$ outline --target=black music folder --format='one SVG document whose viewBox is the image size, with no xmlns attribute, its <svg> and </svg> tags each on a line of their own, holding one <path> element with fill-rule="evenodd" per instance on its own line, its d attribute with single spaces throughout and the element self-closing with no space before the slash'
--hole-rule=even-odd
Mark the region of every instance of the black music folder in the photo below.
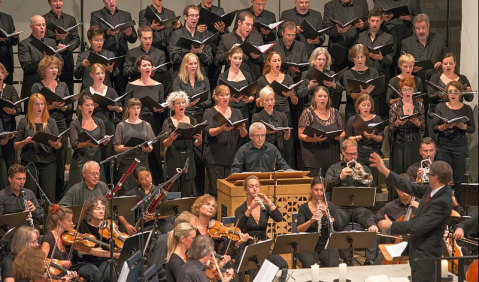
<svg viewBox="0 0 479 282">
<path fill-rule="evenodd" d="M 190 50 L 192 45 L 196 48 L 202 47 L 200 46 L 205 45 L 206 45 L 210 44 L 214 42 L 219 33 L 218 32 L 202 40 L 189 39 L 184 37 L 180 37 L 180 38 L 176 44 L 177 47 L 180 47 L 184 49 L 189 50 Z"/>
<path fill-rule="evenodd" d="M 89 140 L 92 143 L 96 145 L 100 145 L 101 144 L 108 139 L 114 136 L 115 135 L 110 135 L 105 137 L 98 140 L 97 140 L 88 133 L 89 132 L 84 131 L 80 133 L 79 132 L 78 137 L 85 141 L 85 142 Z"/>
<path fill-rule="evenodd" d="M 57 94 L 52 91 L 47 87 L 43 87 L 40 91 L 40 95 L 41 93 L 45 98 L 48 104 L 50 104 L 53 102 L 64 102 L 66 106 L 67 105 L 73 103 L 78 100 L 81 94 L 83 94 L 82 92 L 75 94 L 63 97 L 58 96 Z"/>
<path fill-rule="evenodd" d="M 25 31 L 19 31 L 11 33 L 10 34 L 5 31 L 4 29 L 0 28 L 0 38 L 8 38 L 19 34 L 23 32 Z"/>
<path fill-rule="evenodd" d="M 128 21 L 129 22 L 120 23 L 114 26 L 104 19 L 103 18 L 99 18 L 99 20 L 103 22 L 106 25 L 112 30 L 122 29 L 123 30 L 127 28 L 133 27 L 136 24 L 134 20 Z"/>
<path fill-rule="evenodd" d="M 296 67 L 302 72 L 309 68 L 309 64 L 310 65 L 307 61 L 307 63 L 303 63 L 287 62 L 283 62 L 281 65 L 281 69 L 288 71 L 290 67 Z"/>
<path fill-rule="evenodd" d="M 195 100 L 199 98 L 200 99 L 197 104 L 197 105 L 204 102 L 208 99 L 208 95 L 210 91 L 211 90 L 208 90 L 201 92 L 194 95 L 190 97 L 189 96 L 190 102 L 194 102 Z"/>
<path fill-rule="evenodd" d="M 273 30 L 284 22 L 286 21 L 284 20 L 274 23 L 268 24 L 266 24 L 259 22 L 254 22 L 253 27 L 254 27 L 258 30 L 262 29 L 269 30 Z"/>
<path fill-rule="evenodd" d="M 166 62 L 164 63 L 159 65 L 152 68 L 152 72 L 153 72 L 164 66 L 169 65 L 167 64 L 171 64 L 171 62 Z"/>
<path fill-rule="evenodd" d="M 33 39 L 30 43 L 31 44 L 41 52 L 43 53 L 43 52 L 50 56 L 56 55 L 66 49 L 72 45 L 76 43 L 76 41 L 73 42 L 60 48 L 56 49 L 53 47 L 46 44 L 42 41 L 37 39 Z"/>
<path fill-rule="evenodd" d="M 388 54 L 393 53 L 394 49 L 394 43 L 392 42 L 387 44 L 374 47 L 370 47 L 366 46 L 368 49 L 370 53 L 377 54 L 378 54 L 380 51 L 383 56 Z"/>
<path fill-rule="evenodd" d="M 207 125 L 207 121 L 206 120 L 201 123 L 194 125 L 194 126 L 188 123 L 179 122 L 175 131 L 176 132 L 181 136 L 178 136 L 178 140 L 186 140 L 191 139 L 197 134 L 201 133 Z"/>
<path fill-rule="evenodd" d="M 333 79 L 336 79 L 336 81 L 340 80 L 344 74 L 348 67 L 345 68 L 338 72 L 331 75 L 329 75 L 315 68 L 316 67 L 311 67 L 305 77 L 311 80 L 314 80 L 321 85 L 323 85 L 322 81 L 333 81 Z"/>
<path fill-rule="evenodd" d="M 168 106 L 167 102 L 161 103 L 161 104 L 156 101 L 149 96 L 145 96 L 139 99 L 142 103 L 142 105 L 148 108 L 152 111 L 154 111 L 154 108 L 161 109 L 167 108 Z"/>
<path fill-rule="evenodd" d="M 455 117 L 449 118 L 442 116 L 439 115 L 435 113 L 431 113 L 435 116 L 440 119 L 444 122 L 448 124 L 456 123 L 457 122 L 461 122 L 465 123 L 469 121 L 470 119 L 466 116 Z"/>
<path fill-rule="evenodd" d="M 385 9 L 379 0 L 375 0 L 379 5 L 383 11 L 383 13 L 388 15 L 393 14 L 393 18 L 391 19 L 397 18 L 404 15 L 409 15 L 410 13 L 408 8 L 407 5 L 403 5 L 401 6 L 388 9 Z"/>
<path fill-rule="evenodd" d="M 387 119 L 381 122 L 377 123 L 372 123 L 368 124 L 363 120 L 359 114 L 357 114 L 354 119 L 352 124 L 353 128 L 362 133 L 365 131 L 368 133 L 372 133 L 374 132 L 376 134 L 382 132 L 389 122 Z"/>
<path fill-rule="evenodd" d="M 264 124 L 267 130 L 272 131 L 285 131 L 289 129 L 293 129 L 294 128 L 288 127 L 277 127 L 269 123 L 268 123 L 265 121 L 260 120 L 260 122 Z"/>
<path fill-rule="evenodd" d="M 13 136 L 20 132 L 21 131 L 2 131 L 4 132 L 0 132 L 0 140 L 9 139 Z"/>
<path fill-rule="evenodd" d="M 335 23 L 339 25 L 342 28 L 344 28 L 350 25 L 353 25 L 360 21 L 361 20 L 357 17 L 345 23 L 343 23 L 330 17 L 330 20 Z"/>
<path fill-rule="evenodd" d="M 109 98 L 99 94 L 95 93 L 92 95 L 94 103 L 98 104 L 99 106 L 105 109 L 110 105 L 114 105 L 118 103 L 121 100 L 126 97 L 126 95 L 130 94 L 133 91 L 131 90 L 124 94 L 114 99 Z"/>
<path fill-rule="evenodd" d="M 231 97 L 238 98 L 242 96 L 245 96 L 250 97 L 248 96 L 253 96 L 256 94 L 258 85 L 258 80 L 250 84 L 239 89 L 238 89 L 231 85 L 226 81 L 220 78 L 220 84 L 227 85 L 230 90 Z"/>
<path fill-rule="evenodd" d="M 258 46 L 252 45 L 251 43 L 247 42 L 246 42 L 238 46 L 243 49 L 243 51 L 245 54 L 249 56 L 250 53 L 253 53 L 259 55 L 264 54 L 270 50 L 276 43 L 271 43 Z"/>
<path fill-rule="evenodd" d="M 302 80 L 289 86 L 283 85 L 285 84 L 280 83 L 275 80 L 270 85 L 270 86 L 274 91 L 275 93 L 280 94 L 284 92 L 288 92 L 300 86 L 304 81 L 305 80 Z"/>
<path fill-rule="evenodd" d="M 244 124 L 247 120 L 247 118 L 245 119 L 241 119 L 237 121 L 234 121 L 234 122 L 227 118 L 222 114 L 219 112 L 217 112 L 213 118 L 217 123 L 220 126 L 226 123 L 228 127 L 238 127 Z"/>
<path fill-rule="evenodd" d="M 380 94 L 380 93 L 385 91 L 385 77 L 386 76 L 382 75 L 381 76 L 371 79 L 364 81 L 353 79 L 351 79 L 351 78 L 347 80 L 347 91 L 349 91 L 353 93 L 358 93 L 361 91 L 360 88 L 367 89 L 370 85 L 374 85 L 374 89 L 371 93 L 371 95 Z"/>
<path fill-rule="evenodd" d="M 70 128 L 68 128 L 57 136 L 56 135 L 44 132 L 36 132 L 36 133 L 32 138 L 33 141 L 49 146 L 48 140 L 49 142 L 50 140 L 55 142 L 61 138 L 64 134 L 70 130 Z"/>
<path fill-rule="evenodd" d="M 134 147 L 139 145 L 147 141 L 141 138 L 136 137 L 132 136 L 124 145 L 124 147 Z"/>
<path fill-rule="evenodd" d="M 145 17 L 147 20 L 147 21 L 151 23 L 156 22 L 168 28 L 172 26 L 179 20 L 181 16 L 173 17 L 175 18 L 167 19 L 163 20 L 157 13 L 152 10 L 150 6 L 147 6 L 146 10 L 145 11 Z"/>
<path fill-rule="evenodd" d="M 10 100 L 5 100 L 0 98 L 0 108 L 3 109 L 5 107 L 12 109 L 16 107 L 18 105 L 24 101 L 25 101 L 30 98 L 28 97 L 26 97 L 16 102 L 8 101 Z"/>
<path fill-rule="evenodd" d="M 327 31 L 333 27 L 333 26 L 328 27 L 318 30 L 317 30 L 306 20 L 305 20 L 301 23 L 300 28 L 302 29 L 302 33 L 305 38 L 313 40 L 317 38 L 315 37 L 321 36 L 327 32 Z"/>
<path fill-rule="evenodd" d="M 334 138 L 340 135 L 344 130 L 337 130 L 326 132 L 320 129 L 315 128 L 308 126 L 307 125 L 303 132 L 303 134 L 304 134 L 310 137 L 314 137 L 314 135 L 318 136 L 327 137 L 329 141 L 330 140 L 334 140 Z"/>
<path fill-rule="evenodd" d="M 430 59 L 426 59 L 428 60 L 416 61 L 415 62 L 414 66 L 421 67 L 423 71 L 435 68 L 433 63 Z"/>
<path fill-rule="evenodd" d="M 85 22 L 81 22 L 73 26 L 67 28 L 63 28 L 63 27 L 56 24 L 47 19 L 46 20 L 46 28 L 54 32 L 56 31 L 57 32 L 60 34 L 65 34 L 76 28 L 77 28 Z"/>
<path fill-rule="evenodd" d="M 213 32 L 217 32 L 216 27 L 215 29 L 214 24 L 222 21 L 225 25 L 226 28 L 230 26 L 233 22 L 237 12 L 237 10 L 227 13 L 223 15 L 218 15 L 213 12 L 206 9 L 201 9 L 200 12 L 200 17 L 198 21 L 198 25 L 202 25 L 204 24 L 206 25 L 208 30 Z"/>
<path fill-rule="evenodd" d="M 123 62 L 124 60 L 125 55 L 120 56 L 116 57 L 108 58 L 100 54 L 94 53 L 96 52 L 91 51 L 88 57 L 88 61 L 89 61 L 91 65 L 95 63 L 99 63 L 104 65 L 108 65 L 112 63 L 119 64 Z"/>
</svg>

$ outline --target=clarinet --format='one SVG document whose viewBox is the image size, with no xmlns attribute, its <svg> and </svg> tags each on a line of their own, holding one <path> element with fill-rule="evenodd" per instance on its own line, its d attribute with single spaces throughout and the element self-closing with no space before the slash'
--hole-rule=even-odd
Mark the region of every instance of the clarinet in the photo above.
<svg viewBox="0 0 479 282">
<path fill-rule="evenodd" d="M 317 206 L 317 212 L 315 212 L 319 215 L 317 220 L 318 228 L 317 226 L 317 231 L 321 237 L 322 220 L 323 214 L 320 208 L 321 206 L 321 199 L 318 199 Z"/>
<path fill-rule="evenodd" d="M 21 192 L 23 199 L 24 208 L 27 209 L 28 209 L 27 203 L 26 192 L 25 192 L 22 187 Z M 30 227 L 34 227 L 34 224 L 32 214 L 30 210 L 29 213 L 27 220 L 28 224 Z"/>
</svg>

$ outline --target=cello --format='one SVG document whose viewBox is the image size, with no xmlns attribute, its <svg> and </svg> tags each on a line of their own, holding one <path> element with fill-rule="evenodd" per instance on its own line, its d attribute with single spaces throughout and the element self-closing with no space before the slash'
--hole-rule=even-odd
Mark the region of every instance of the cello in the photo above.
<svg viewBox="0 0 479 282">
<path fill-rule="evenodd" d="M 447 248 L 449 256 L 452 257 L 456 257 L 463 256 L 462 249 L 457 243 L 455 238 L 453 238 L 452 234 L 449 234 L 445 240 L 445 244 Z M 452 273 L 457 274 L 458 272 L 458 266 L 459 260 L 448 260 L 448 271 Z M 457 211 L 453 210 L 451 212 L 451 217 L 461 217 L 461 216 Z"/>
</svg>

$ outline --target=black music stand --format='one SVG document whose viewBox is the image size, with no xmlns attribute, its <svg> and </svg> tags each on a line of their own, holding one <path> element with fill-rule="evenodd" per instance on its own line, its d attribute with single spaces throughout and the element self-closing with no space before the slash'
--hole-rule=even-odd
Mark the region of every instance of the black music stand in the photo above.
<svg viewBox="0 0 479 282">
<path fill-rule="evenodd" d="M 134 282 L 138 281 L 141 276 L 141 271 L 142 265 L 141 263 L 142 255 L 140 251 L 137 251 L 130 257 L 126 260 L 127 266 L 129 270 L 128 277 L 127 275 L 126 281 L 129 282 Z"/>
<path fill-rule="evenodd" d="M 473 206 L 478 206 L 478 187 L 479 183 L 461 183 L 461 199 L 458 199 L 461 201 L 461 205 L 465 208 L 466 212 L 468 212 L 470 207 Z"/>
<path fill-rule="evenodd" d="M 0 237 L 4 237 L 5 235 L 10 236 L 11 232 L 15 231 L 11 229 L 17 228 L 23 226 L 25 226 L 27 217 L 28 217 L 28 212 L 20 212 L 22 213 L 17 213 L 5 215 L 0 216 Z"/>
<path fill-rule="evenodd" d="M 337 206 L 344 207 L 348 207 L 351 218 L 351 227 L 352 227 L 354 216 L 354 209 L 357 207 L 373 207 L 375 204 L 376 189 L 373 187 L 344 187 L 341 186 L 332 188 L 332 202 Z"/>
<path fill-rule="evenodd" d="M 77 205 L 75 206 L 68 206 L 65 208 L 71 209 L 73 213 L 73 216 L 72 221 L 75 223 L 77 223 L 80 217 L 81 213 L 81 212 L 83 205 Z"/>
<path fill-rule="evenodd" d="M 319 233 L 294 233 L 292 234 L 282 234 L 277 236 L 272 252 L 272 255 L 281 254 L 287 254 L 292 253 L 292 269 L 296 269 L 297 255 L 299 253 L 311 252 L 313 250 L 317 243 L 321 234 Z"/>
<path fill-rule="evenodd" d="M 273 242 L 270 238 L 269 240 L 262 241 L 252 245 L 246 246 L 239 261 L 239 264 L 236 272 L 238 273 L 250 270 L 256 268 L 260 269 L 260 268 L 264 261 L 268 256 L 272 246 Z"/>
<path fill-rule="evenodd" d="M 166 201 L 161 203 L 158 207 L 156 211 L 157 214 L 163 216 L 171 215 L 176 216 L 183 211 L 190 211 L 193 204 L 196 201 L 197 197 L 184 197 L 186 198 L 175 199 Z"/>
<path fill-rule="evenodd" d="M 144 231 L 146 232 L 141 232 L 134 235 L 126 239 L 119 258 L 116 263 L 118 264 L 116 265 L 122 265 L 124 261 L 125 261 L 137 251 L 141 251 L 141 242 L 145 242 L 143 251 L 141 252 L 144 254 L 148 245 L 149 241 L 151 237 L 151 231 Z M 142 237 L 144 238 L 139 238 Z"/>
<path fill-rule="evenodd" d="M 354 248 L 367 248 L 371 247 L 372 243 L 376 238 L 376 232 L 364 231 L 357 231 L 347 232 L 343 232 L 331 233 L 330 237 L 326 245 L 325 249 L 348 249 L 349 254 L 349 258 L 348 265 L 353 267 Z"/>
<path fill-rule="evenodd" d="M 136 203 L 141 199 L 137 196 L 124 196 L 120 197 L 114 197 L 112 203 L 113 201 L 113 208 L 115 215 L 121 214 L 123 216 L 127 216 L 133 214 L 131 210 L 132 207 L 136 205 Z"/>
</svg>

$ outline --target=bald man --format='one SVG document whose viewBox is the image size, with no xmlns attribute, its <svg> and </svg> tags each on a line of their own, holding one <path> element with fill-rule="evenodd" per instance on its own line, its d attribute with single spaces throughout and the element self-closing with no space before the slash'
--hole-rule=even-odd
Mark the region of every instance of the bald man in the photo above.
<svg viewBox="0 0 479 282">
<path fill-rule="evenodd" d="M 45 54 L 34 46 L 32 44 L 35 40 L 39 40 L 55 49 L 56 49 L 56 41 L 53 39 L 45 38 L 46 30 L 46 26 L 45 19 L 39 15 L 35 15 L 31 17 L 30 22 L 31 35 L 19 43 L 18 48 L 18 55 L 21 66 L 23 70 L 23 82 L 21 92 L 21 97 L 29 97 L 31 94 L 31 90 L 34 83 L 42 81 L 38 72 L 38 64 Z M 28 99 L 24 105 L 24 109 L 27 110 L 28 106 Z"/>
</svg>

